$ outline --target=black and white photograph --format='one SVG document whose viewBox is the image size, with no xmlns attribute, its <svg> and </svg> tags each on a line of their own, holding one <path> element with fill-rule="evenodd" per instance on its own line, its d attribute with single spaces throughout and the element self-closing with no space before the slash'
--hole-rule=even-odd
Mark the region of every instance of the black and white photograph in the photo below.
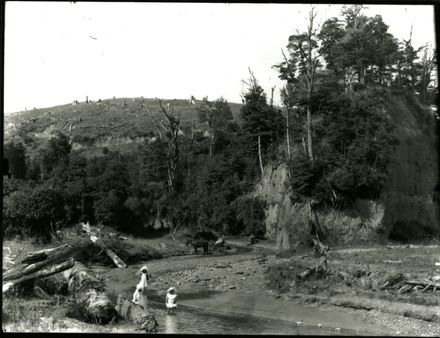
<svg viewBox="0 0 440 338">
<path fill-rule="evenodd" d="M 2 333 L 52 333 L 331 336 L 440 336 L 440 124 L 437 52 L 440 6 L 432 1 L 409 3 L 215 3 L 44 1 L 6 1 L 1 4 L 3 37 L 2 170 Z"/>
</svg>

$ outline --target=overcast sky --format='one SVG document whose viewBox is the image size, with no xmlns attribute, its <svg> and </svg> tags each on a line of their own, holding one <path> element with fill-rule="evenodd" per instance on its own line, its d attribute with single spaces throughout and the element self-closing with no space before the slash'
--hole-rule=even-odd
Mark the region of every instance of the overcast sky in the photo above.
<svg viewBox="0 0 440 338">
<path fill-rule="evenodd" d="M 271 66 L 281 61 L 281 48 L 285 48 L 288 37 L 296 31 L 305 29 L 307 14 L 311 5 L 295 4 L 261 4 L 129 3 L 7 2 L 5 13 L 5 60 L 4 111 L 8 113 L 35 107 L 40 108 L 69 103 L 74 100 L 85 101 L 86 95 L 93 100 L 120 97 L 131 97 L 188 98 L 193 94 L 198 100 L 207 95 L 212 100 L 222 96 L 231 102 L 241 102 L 242 80 L 248 78 L 249 66 L 267 93 L 276 84 L 275 101 L 279 102 L 279 90 L 283 84 Z M 435 43 L 433 6 L 368 5 L 365 14 L 370 15 L 380 14 L 390 27 L 389 31 L 399 39 L 408 38 L 413 23 L 413 43 L 416 47 L 426 43 Z M 317 22 L 321 23 L 327 18 L 340 14 L 341 5 L 315 5 L 318 12 Z"/>
</svg>

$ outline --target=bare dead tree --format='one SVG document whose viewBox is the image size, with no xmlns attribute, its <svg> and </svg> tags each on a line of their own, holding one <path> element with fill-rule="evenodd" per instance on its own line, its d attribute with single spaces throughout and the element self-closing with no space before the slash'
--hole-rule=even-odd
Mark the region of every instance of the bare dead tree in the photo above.
<svg viewBox="0 0 440 338">
<path fill-rule="evenodd" d="M 167 164 L 168 184 L 169 192 L 173 192 L 175 188 L 177 165 L 179 155 L 178 136 L 179 129 L 180 125 L 180 118 L 176 117 L 173 110 L 171 106 L 169 112 L 163 107 L 161 99 L 159 101 L 159 105 L 164 115 L 167 119 L 167 125 L 160 124 L 168 131 L 165 133 L 168 145 L 167 150 L 167 158 L 168 162 Z"/>
<path fill-rule="evenodd" d="M 318 56 L 312 57 L 312 38 L 315 33 L 313 30 L 313 24 L 317 13 L 314 13 L 314 9 L 313 6 L 309 14 L 309 22 L 307 36 L 307 56 L 306 60 L 307 64 L 307 77 L 306 75 L 307 83 L 307 98 L 308 102 L 307 107 L 307 140 L 308 152 L 310 160 L 313 161 L 314 157 L 312 139 L 311 114 L 312 115 L 311 107 L 311 103 L 310 101 L 313 93 L 315 78 L 315 74 L 317 66 Z"/>
<path fill-rule="evenodd" d="M 175 114 L 172 106 L 168 103 L 166 108 L 162 105 L 162 100 L 158 99 L 158 101 L 161 112 L 165 118 L 160 121 L 156 118 L 147 106 L 143 105 L 148 116 L 152 119 L 155 124 L 160 136 L 160 139 L 165 141 L 167 145 L 166 153 L 167 163 L 167 181 L 168 191 L 171 195 L 175 192 L 178 167 L 179 151 L 179 144 L 178 139 L 180 128 L 180 117 Z M 184 222 L 185 219 L 178 223 L 172 216 L 170 230 L 171 236 L 175 233 L 180 224 Z M 163 208 L 157 204 L 157 214 L 156 219 L 159 219 Z"/>
<path fill-rule="evenodd" d="M 271 95 L 270 102 L 270 106 L 273 107 L 273 99 L 274 91 L 276 87 L 276 85 L 272 87 L 271 88 Z"/>
</svg>

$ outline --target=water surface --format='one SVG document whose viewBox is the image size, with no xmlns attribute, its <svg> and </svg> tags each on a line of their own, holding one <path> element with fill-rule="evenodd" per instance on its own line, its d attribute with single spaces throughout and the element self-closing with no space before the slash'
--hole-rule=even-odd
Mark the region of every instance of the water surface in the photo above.
<svg viewBox="0 0 440 338">
<path fill-rule="evenodd" d="M 159 324 L 158 333 L 200 334 L 257 334 L 302 335 L 367 335 L 372 333 L 361 332 L 354 330 L 341 329 L 341 331 L 337 331 L 333 328 L 326 328 L 314 326 L 300 325 L 294 322 L 245 315 L 233 314 L 227 315 L 207 312 L 203 310 L 180 306 L 174 315 L 168 315 L 163 304 L 155 302 L 150 302 L 150 307 L 155 315 Z"/>
</svg>

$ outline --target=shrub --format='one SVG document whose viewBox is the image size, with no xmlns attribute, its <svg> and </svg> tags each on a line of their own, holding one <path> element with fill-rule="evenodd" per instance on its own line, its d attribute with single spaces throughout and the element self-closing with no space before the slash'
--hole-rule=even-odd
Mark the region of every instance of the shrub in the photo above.
<svg viewBox="0 0 440 338">
<path fill-rule="evenodd" d="M 29 188 L 13 192 L 5 202 L 3 213 L 4 221 L 4 235 L 9 238 L 18 235 L 26 238 L 33 237 L 46 242 L 50 241 L 50 236 L 51 232 L 55 231 L 59 223 L 64 218 L 63 198 L 53 189 L 42 187 L 38 187 L 33 190 Z"/>
</svg>

